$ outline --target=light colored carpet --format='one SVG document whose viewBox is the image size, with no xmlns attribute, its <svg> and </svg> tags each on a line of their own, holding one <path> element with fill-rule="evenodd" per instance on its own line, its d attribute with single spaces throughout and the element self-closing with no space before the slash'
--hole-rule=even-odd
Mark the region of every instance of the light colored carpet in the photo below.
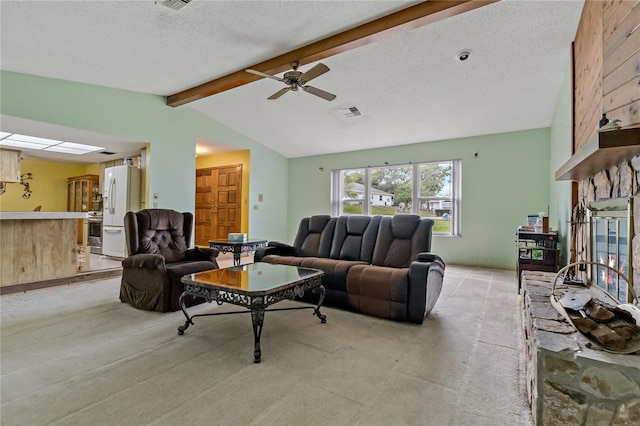
<svg viewBox="0 0 640 426">
<path fill-rule="evenodd" d="M 253 338 L 250 314 L 197 318 L 183 336 L 177 336 L 177 327 L 185 322 L 182 312 L 162 314 L 136 310 L 118 300 L 119 279 L 81 283 L 1 297 L 1 425 L 21 425 L 415 425 L 531 425 L 531 419 L 524 392 L 519 305 L 514 272 L 448 266 L 443 292 L 432 314 L 419 326 L 380 319 L 324 307 L 327 323 L 323 324 L 308 310 L 266 313 L 262 339 L 262 363 L 252 363 Z M 193 312 L 236 310 L 234 306 L 206 304 L 193 308 Z M 281 302 L 282 307 L 296 302 Z"/>
</svg>

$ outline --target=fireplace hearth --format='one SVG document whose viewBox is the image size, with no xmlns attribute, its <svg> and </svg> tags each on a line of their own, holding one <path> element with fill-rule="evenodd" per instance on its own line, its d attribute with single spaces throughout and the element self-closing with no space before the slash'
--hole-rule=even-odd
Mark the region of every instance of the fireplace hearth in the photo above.
<svg viewBox="0 0 640 426">
<path fill-rule="evenodd" d="M 556 311 L 550 303 L 554 273 L 524 270 L 522 278 L 522 317 L 525 341 L 526 376 L 528 396 L 536 425 L 593 425 L 604 424 L 611 425 L 640 424 L 640 354 L 619 354 L 602 351 L 594 346 Z M 570 290 L 566 284 L 559 284 L 556 289 Z"/>
</svg>

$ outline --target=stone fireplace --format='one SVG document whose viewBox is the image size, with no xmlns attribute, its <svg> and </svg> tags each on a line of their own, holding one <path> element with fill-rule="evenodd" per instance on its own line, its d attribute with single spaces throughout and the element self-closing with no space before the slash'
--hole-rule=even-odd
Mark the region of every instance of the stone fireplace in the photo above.
<svg viewBox="0 0 640 426">
<path fill-rule="evenodd" d="M 640 290 L 640 234 L 634 231 L 640 229 L 640 175 L 640 156 L 635 156 L 616 165 L 600 171 L 578 182 L 578 203 L 575 209 L 578 213 L 573 215 L 579 219 L 574 222 L 575 248 L 576 260 L 589 260 L 607 264 L 626 275 L 637 294 Z M 596 283 L 622 302 L 630 301 L 625 283 L 604 268 L 592 267 L 586 276 L 592 283 Z"/>
<path fill-rule="evenodd" d="M 623 425 L 640 424 L 640 354 L 613 354 L 596 348 L 558 313 L 549 302 L 554 274 L 546 272 L 525 271 L 522 278 L 523 326 L 525 339 L 526 373 L 527 393 L 533 416 L 536 425 Z"/>
<path fill-rule="evenodd" d="M 624 354 L 606 352 L 579 333 L 550 303 L 555 273 L 525 273 L 522 279 L 523 291 L 523 324 L 526 341 L 526 372 L 529 400 L 536 423 L 545 425 L 640 424 L 640 353 Z M 613 131 L 597 132 L 584 144 L 577 149 L 572 157 L 556 171 L 556 180 L 570 180 L 574 182 L 574 209 L 567 231 L 566 241 L 572 251 L 569 262 L 592 261 L 604 263 L 626 275 L 638 293 L 640 282 L 640 232 L 636 233 L 640 228 L 640 127 Z M 606 290 L 621 302 L 629 301 L 626 283 L 615 273 L 606 268 L 590 265 L 574 271 L 577 278 Z M 569 286 L 564 283 L 555 290 L 570 291 Z"/>
<path fill-rule="evenodd" d="M 640 353 L 620 354 L 606 352 L 593 345 L 555 310 L 549 300 L 552 291 L 555 273 L 525 271 L 522 278 L 523 292 L 523 324 L 526 348 L 526 372 L 528 396 L 536 424 L 553 425 L 640 424 Z M 594 261 L 606 264 L 628 276 L 637 293 L 640 281 L 640 231 L 640 197 L 640 129 L 629 129 L 614 133 L 598 134 L 556 173 L 556 179 L 570 179 L 577 183 L 577 198 L 567 241 L 571 245 L 572 261 Z M 626 283 L 616 274 L 606 268 L 588 266 L 582 271 L 576 271 L 576 276 L 601 287 L 622 302 L 630 301 Z M 569 287 L 561 283 L 556 289 L 568 291 Z"/>
<path fill-rule="evenodd" d="M 640 289 L 640 101 L 636 95 L 640 51 L 637 47 L 640 33 L 640 10 L 636 1 L 608 1 L 586 0 L 572 49 L 572 108 L 571 139 L 572 157 L 555 172 L 555 180 L 572 180 L 571 205 L 574 211 L 571 218 L 557 218 L 570 221 L 565 230 L 565 243 L 571 250 L 569 262 L 584 261 L 601 262 L 627 275 L 637 294 Z M 523 323 L 526 340 L 526 368 L 529 397 L 536 424 L 553 425 L 611 425 L 640 424 L 640 353 L 624 354 L 606 352 L 593 345 L 554 309 L 549 300 L 553 288 L 554 274 L 538 272 L 523 278 Z M 613 294 L 620 301 L 628 301 L 625 285 L 615 272 L 609 273 L 608 268 L 584 266 L 584 270 L 575 271 L 577 277 L 591 282 Z M 609 120 L 621 122 L 609 131 L 599 131 Z M 571 285 L 562 282 L 567 292 Z"/>
</svg>

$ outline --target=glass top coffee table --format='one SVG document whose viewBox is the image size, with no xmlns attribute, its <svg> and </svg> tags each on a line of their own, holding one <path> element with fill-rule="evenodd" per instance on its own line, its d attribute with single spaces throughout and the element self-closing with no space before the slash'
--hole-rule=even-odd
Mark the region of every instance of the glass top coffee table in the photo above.
<svg viewBox="0 0 640 426">
<path fill-rule="evenodd" d="M 181 280 L 185 285 L 184 291 L 180 297 L 179 302 L 186 319 L 185 323 L 178 328 L 178 334 L 182 335 L 189 326 L 194 324 L 193 318 L 201 316 L 224 315 L 251 312 L 254 335 L 254 362 L 259 363 L 261 359 L 260 338 L 266 311 L 277 311 L 303 309 L 313 309 L 315 314 L 322 323 L 326 323 L 326 316 L 320 313 L 320 308 L 325 298 L 325 288 L 321 285 L 324 273 L 320 270 L 293 266 L 273 264 L 259 262 L 251 264 L 207 271 L 183 276 Z M 229 303 L 248 308 L 250 311 L 238 311 L 189 315 L 183 299 L 188 295 L 203 298 L 209 302 L 215 301 L 219 305 Z M 317 306 L 300 306 L 275 309 L 266 309 L 270 306 L 282 300 L 293 299 L 311 290 L 320 292 Z"/>
</svg>

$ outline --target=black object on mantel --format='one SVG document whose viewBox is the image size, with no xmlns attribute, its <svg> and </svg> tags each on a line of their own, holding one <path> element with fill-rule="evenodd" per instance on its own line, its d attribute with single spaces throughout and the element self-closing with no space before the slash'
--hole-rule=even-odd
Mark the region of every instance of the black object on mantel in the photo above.
<svg viewBox="0 0 640 426">
<path fill-rule="evenodd" d="M 599 122 L 599 128 L 601 128 L 605 126 L 605 125 L 609 123 L 609 119 L 607 118 L 605 112 L 604 114 L 603 112 L 602 117 Z"/>
</svg>

